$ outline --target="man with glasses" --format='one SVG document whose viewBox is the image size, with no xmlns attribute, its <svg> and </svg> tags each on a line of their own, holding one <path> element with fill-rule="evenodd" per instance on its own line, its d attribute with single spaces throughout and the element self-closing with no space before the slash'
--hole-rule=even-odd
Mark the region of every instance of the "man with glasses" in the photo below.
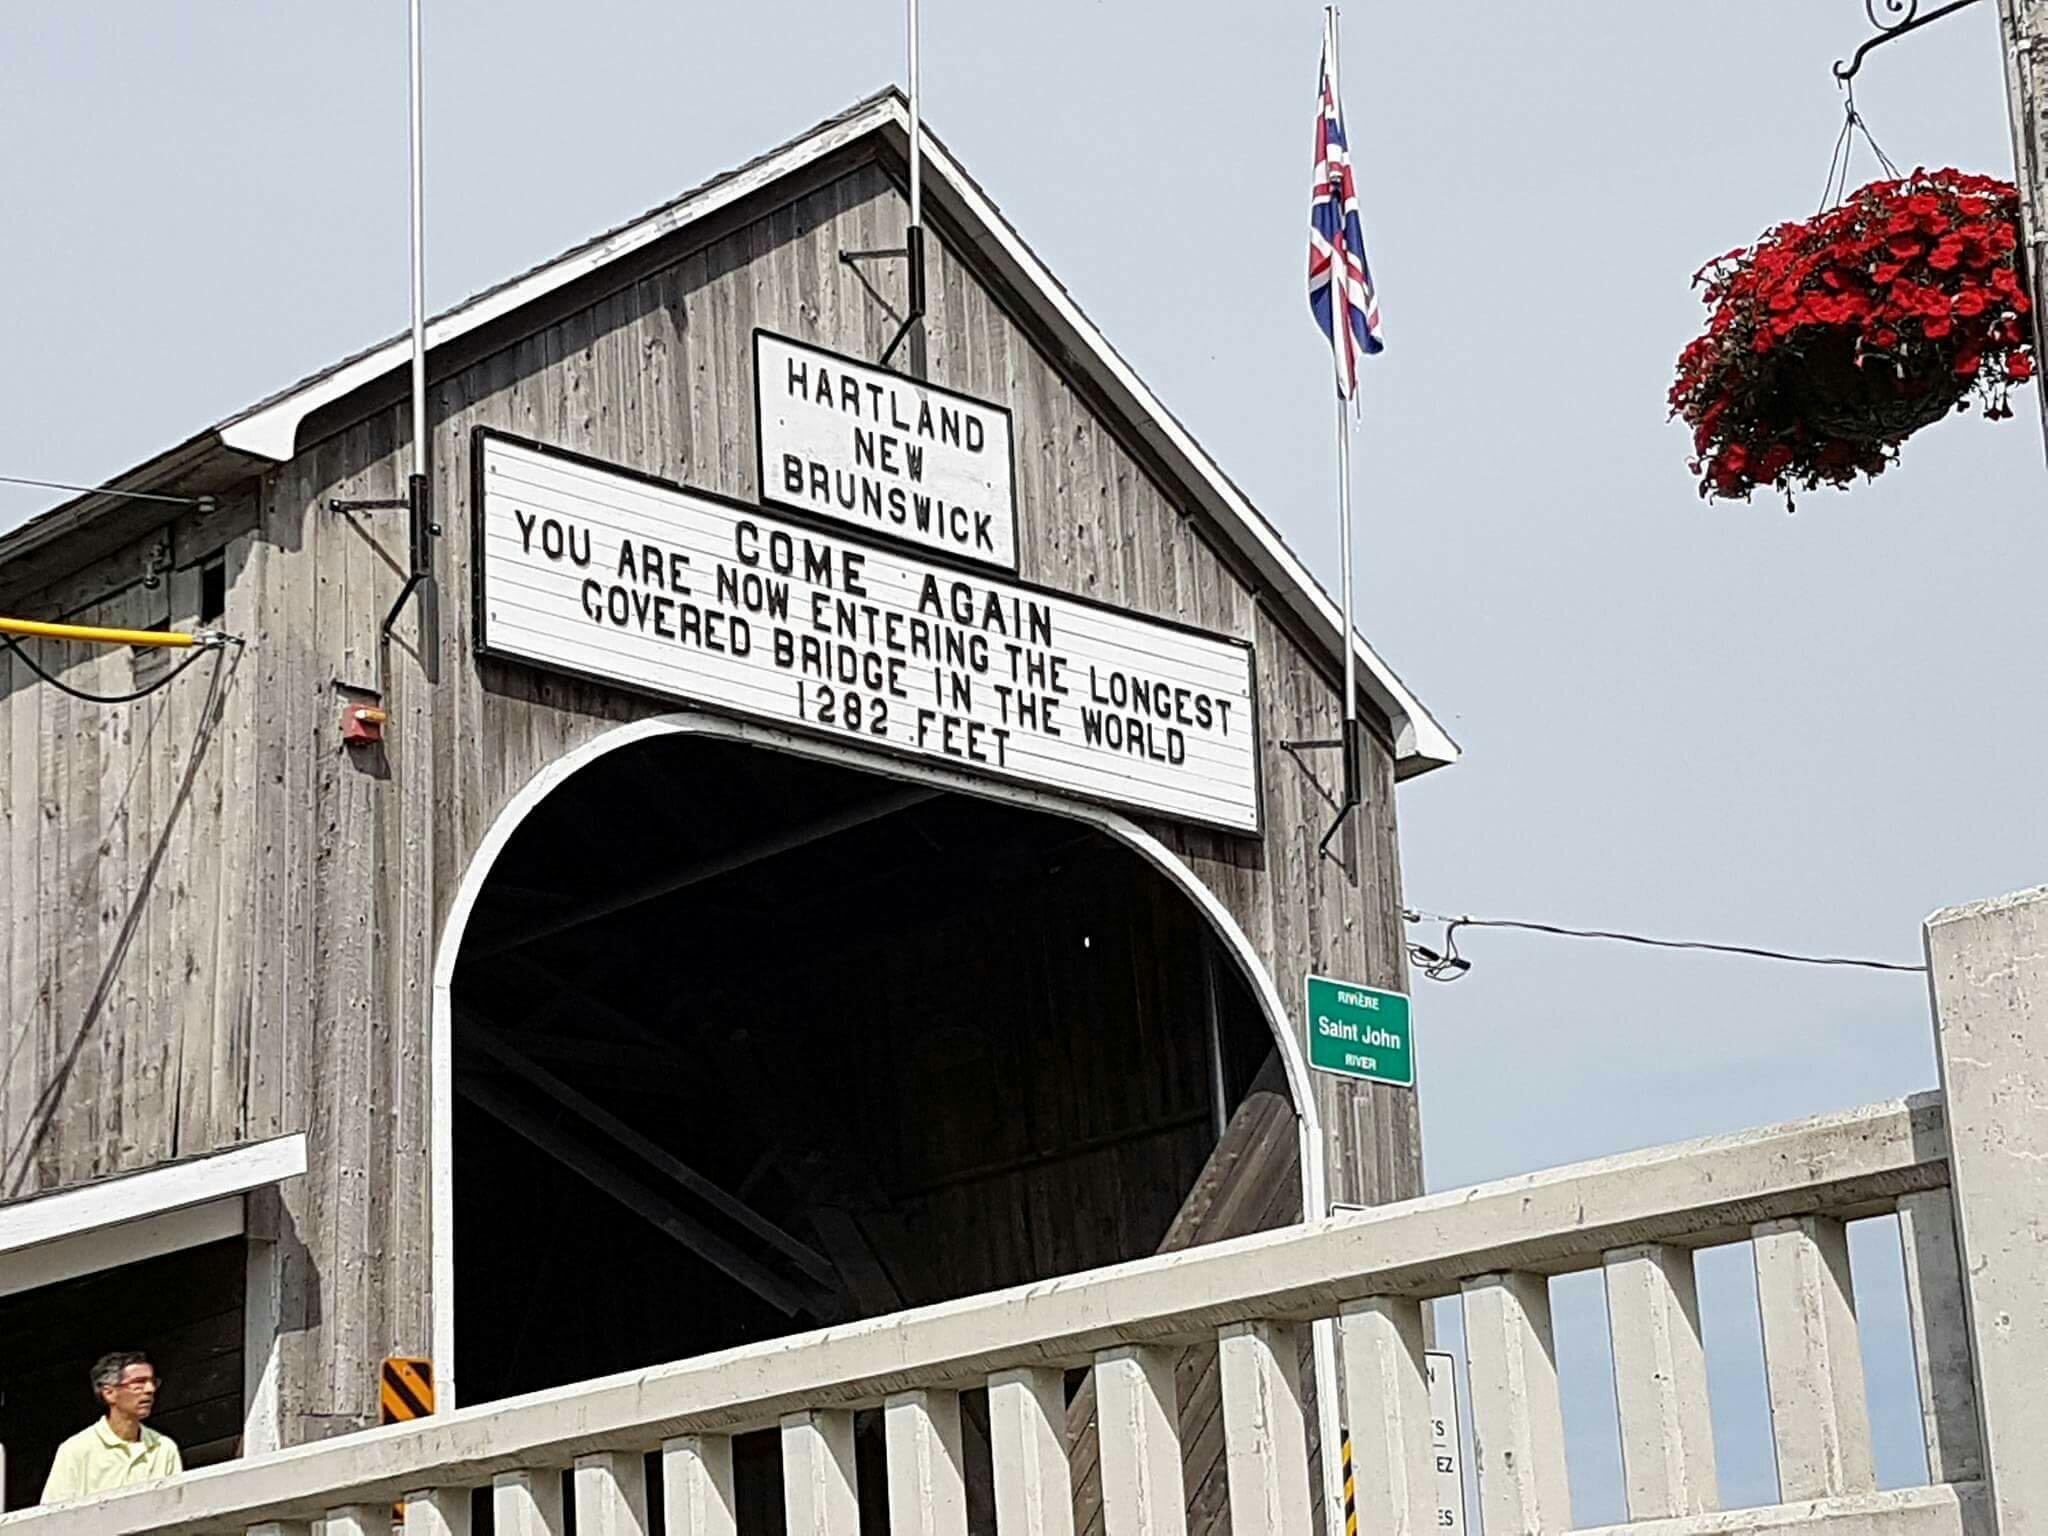
<svg viewBox="0 0 2048 1536">
<path fill-rule="evenodd" d="M 41 1498 L 44 1503 L 83 1498 L 169 1478 L 183 1471 L 180 1453 L 173 1440 L 147 1427 L 158 1394 L 159 1380 L 146 1355 L 138 1352 L 113 1352 L 98 1359 L 89 1374 L 95 1395 L 107 1406 L 104 1417 L 60 1444 Z"/>
</svg>

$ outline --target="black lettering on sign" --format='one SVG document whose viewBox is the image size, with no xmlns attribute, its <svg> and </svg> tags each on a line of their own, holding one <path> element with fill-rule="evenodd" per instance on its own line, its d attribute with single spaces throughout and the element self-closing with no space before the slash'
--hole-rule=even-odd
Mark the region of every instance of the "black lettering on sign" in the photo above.
<svg viewBox="0 0 2048 1536">
<path fill-rule="evenodd" d="M 514 508 L 514 519 L 520 531 L 523 552 L 532 553 L 537 541 L 541 552 L 548 560 L 561 561 L 566 557 L 574 564 L 586 566 L 590 563 L 591 542 L 589 529 L 566 524 L 553 517 L 540 517 L 523 509 Z"/>
<path fill-rule="evenodd" d="M 755 571 L 737 571 L 720 564 L 716 573 L 716 598 L 719 603 L 741 607 L 752 613 L 764 613 L 776 619 L 787 619 L 789 591 L 786 583 L 769 580 Z"/>
</svg>

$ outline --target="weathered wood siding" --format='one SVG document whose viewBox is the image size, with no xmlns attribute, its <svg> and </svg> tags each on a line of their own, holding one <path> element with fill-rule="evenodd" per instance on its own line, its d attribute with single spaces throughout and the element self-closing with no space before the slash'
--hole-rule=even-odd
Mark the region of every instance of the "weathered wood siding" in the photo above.
<svg viewBox="0 0 2048 1536">
<path fill-rule="evenodd" d="M 438 625 L 409 610 L 387 655 L 376 642 L 405 558 L 400 515 L 335 516 L 329 498 L 399 495 L 406 466 L 407 404 L 388 395 L 316 424 L 296 460 L 251 484 L 256 503 L 173 529 L 176 562 L 225 545 L 228 628 L 250 642 L 225 662 L 218 721 L 182 794 L 186 755 L 202 730 L 212 660 L 144 704 L 109 709 L 73 703 L 0 655 L 0 867 L 5 869 L 6 1088 L 0 1099 L 5 1194 L 24 1194 L 280 1131 L 310 1132 L 312 1171 L 288 1199 L 286 1438 L 303 1438 L 374 1417 L 374 1358 L 428 1347 L 428 1014 L 435 939 L 461 874 L 510 795 L 563 751 L 662 704 L 471 655 L 470 430 L 483 423 L 750 501 L 756 498 L 750 335 L 753 325 L 872 358 L 892 334 L 903 288 L 899 265 L 845 266 L 838 252 L 901 245 L 905 207 L 888 172 L 870 161 L 836 165 L 778 207 L 635 260 L 633 268 L 464 345 L 431 382 L 433 493 L 440 517 Z M 981 280 L 942 228 L 933 242 L 928 364 L 933 378 L 1015 412 L 1024 579 L 1248 639 L 1257 647 L 1267 831 L 1262 841 L 1154 825 L 1238 917 L 1291 1009 L 1311 968 L 1395 985 L 1403 981 L 1391 755 L 1375 740 L 1358 837 L 1359 883 L 1315 852 L 1329 810 L 1280 742 L 1336 733 L 1337 690 L 1140 453 Z M 1419 1139 L 1412 1094 L 1319 1082 L 1338 1199 L 1380 1201 L 1419 1190 Z M 192 622 L 200 578 L 190 563 L 156 589 L 135 586 L 139 549 L 24 606 L 110 623 Z M 392 717 L 382 753 L 350 757 L 338 743 L 336 685 L 381 686 Z M 133 684 L 128 654 L 107 653 L 70 664 L 66 679 L 108 692 Z M 153 884 L 124 950 L 121 935 L 160 848 Z"/>
</svg>

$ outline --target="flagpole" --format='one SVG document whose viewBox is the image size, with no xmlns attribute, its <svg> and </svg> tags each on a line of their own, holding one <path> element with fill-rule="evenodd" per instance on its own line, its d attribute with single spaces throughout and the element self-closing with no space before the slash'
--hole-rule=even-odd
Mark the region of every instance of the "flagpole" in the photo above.
<svg viewBox="0 0 2048 1536">
<path fill-rule="evenodd" d="M 1340 388 L 1336 401 L 1338 478 L 1340 495 L 1340 542 L 1344 675 L 1343 739 L 1344 803 L 1340 817 L 1361 803 L 1361 768 L 1358 737 L 1353 555 L 1352 550 L 1353 519 L 1349 449 L 1349 422 L 1346 416 L 1344 391 Z M 1341 107 L 1342 100 L 1337 6 L 1326 6 L 1332 91 Z M 1347 318 L 1348 306 L 1338 308 L 1333 291 L 1332 326 Z M 1340 265 L 1333 263 L 1331 278 L 1334 285 L 1344 277 Z M 1352 344 L 1347 325 L 1343 344 L 1348 355 Z"/>
<path fill-rule="evenodd" d="M 1332 1452 L 1344 1443 L 1339 1394 L 1338 1357 L 1334 1320 L 1320 1317 L 1311 1324 L 1312 1343 L 1326 1526 L 1329 1536 L 1349 1536 L 1344 1493 L 1345 1478 L 1341 1455 Z M 1356 689 L 1354 648 L 1352 642 L 1351 505 L 1347 422 L 1341 390 L 1337 394 L 1337 454 L 1340 495 L 1345 710 L 1343 720 L 1344 803 L 1338 814 L 1339 824 L 1357 803 L 1355 708 Z M 1327 1167 L 1318 1181 L 1323 1208 L 1314 1214 L 1319 1218 L 1331 1214 Z M 1319 1161 L 1328 1158 L 1326 1145 L 1315 1149 Z M 1341 275 L 1333 265 L 1332 282 L 1338 281 Z M 1342 314 L 1333 307 L 1333 316 L 1341 322 Z"/>
<path fill-rule="evenodd" d="M 1357 705 L 1356 651 L 1354 636 L 1353 518 L 1349 458 L 1349 424 L 1341 395 L 1337 402 L 1337 459 L 1340 494 L 1340 558 L 1342 563 L 1341 594 L 1344 658 L 1343 764 L 1344 768 L 1344 811 L 1348 811 L 1362 803 Z"/>
<path fill-rule="evenodd" d="M 1340 505 L 1340 550 L 1344 705 L 1342 717 L 1343 805 L 1338 814 L 1339 825 L 1359 802 L 1356 717 L 1356 663 L 1353 620 L 1352 507 L 1349 462 L 1349 430 L 1343 377 L 1335 376 L 1336 441 Z M 1326 1317 L 1312 1321 L 1311 1334 L 1326 1531 L 1332 1536 L 1349 1536 L 1343 1457 L 1345 1439 L 1340 1401 L 1339 1362 L 1334 1320 Z M 1342 283 L 1345 276 L 1342 263 L 1333 259 L 1330 268 L 1333 365 L 1340 340 L 1347 356 L 1352 345 Z M 1337 6 L 1329 3 L 1326 8 L 1326 41 L 1333 97 L 1342 108 Z M 1314 1214 L 1318 1220 L 1332 1214 L 1327 1144 L 1317 1146 L 1319 1207 Z M 1345 215 L 1340 203 L 1336 222 L 1341 232 Z"/>
</svg>

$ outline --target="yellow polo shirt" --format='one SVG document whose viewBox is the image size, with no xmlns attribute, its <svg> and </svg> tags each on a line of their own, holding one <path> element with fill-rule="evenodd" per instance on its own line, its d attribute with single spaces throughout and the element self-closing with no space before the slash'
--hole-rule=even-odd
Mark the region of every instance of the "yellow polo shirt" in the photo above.
<svg viewBox="0 0 2048 1536">
<path fill-rule="evenodd" d="M 42 1496 L 43 1503 L 84 1498 L 173 1477 L 184 1470 L 176 1442 L 144 1425 L 136 1442 L 125 1441 L 115 1434 L 104 1417 L 63 1442 L 58 1448 Z"/>
</svg>

